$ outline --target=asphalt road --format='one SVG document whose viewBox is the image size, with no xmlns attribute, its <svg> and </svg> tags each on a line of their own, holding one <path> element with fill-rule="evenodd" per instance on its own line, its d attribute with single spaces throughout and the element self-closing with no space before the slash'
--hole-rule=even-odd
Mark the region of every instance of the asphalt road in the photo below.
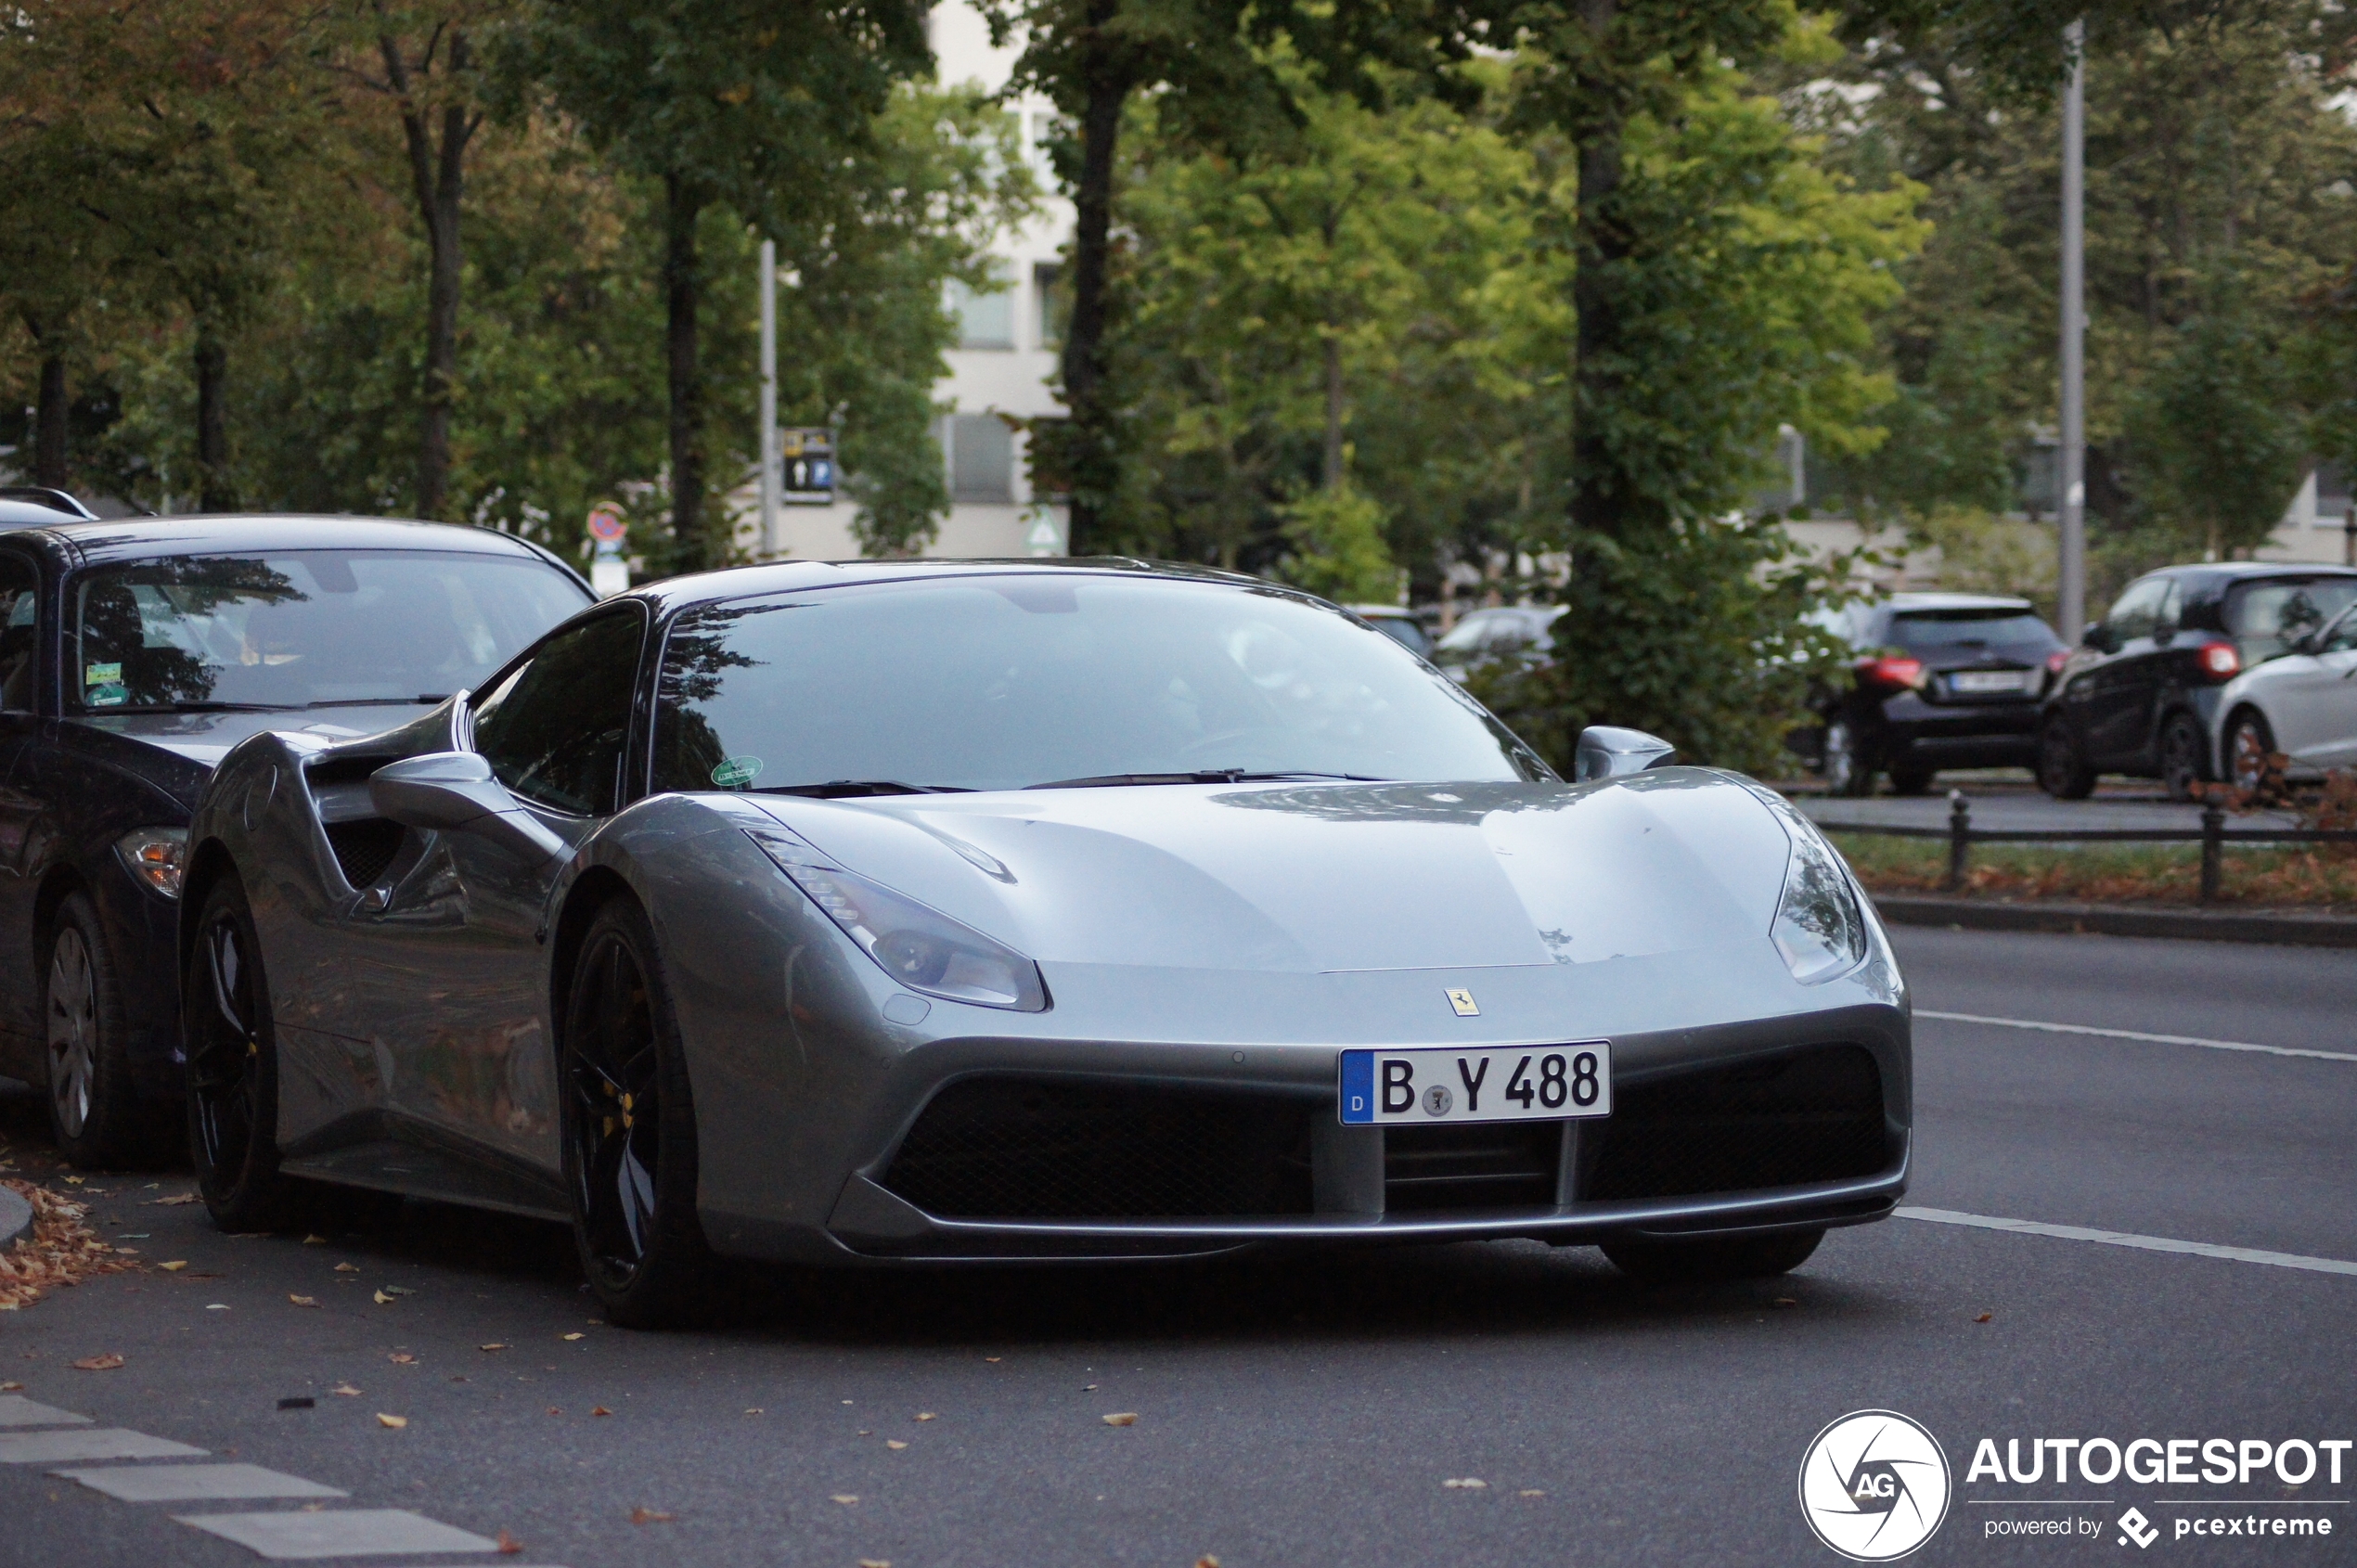
<svg viewBox="0 0 2357 1568">
<path fill-rule="evenodd" d="M 325 1510 L 400 1509 L 523 1547 L 516 1564 L 1150 1565 L 1835 1563 L 1805 1530 L 1795 1477 L 1810 1437 L 1848 1410 L 1901 1410 L 1941 1440 L 1957 1502 L 1913 1562 L 2349 1562 L 2357 1557 L 2357 1457 L 2298 1487 L 2261 1469 L 2248 1484 L 2018 1484 L 1965 1473 L 1980 1440 L 2357 1439 L 2357 1274 L 2315 1265 L 2357 1259 L 2357 1061 L 1918 1018 L 1918 1175 L 1909 1204 L 1933 1211 L 2288 1255 L 2291 1266 L 1913 1217 L 1835 1234 L 1797 1275 L 1716 1290 L 1636 1288 L 1589 1252 L 1513 1243 L 1120 1271 L 1024 1270 L 757 1282 L 701 1331 L 637 1335 L 597 1324 L 560 1231 L 415 1204 L 386 1230 L 328 1239 L 219 1237 L 196 1207 L 156 1205 L 187 1183 L 172 1173 L 89 1179 L 105 1232 L 185 1271 L 99 1278 L 0 1321 L 0 1378 L 45 1404 L 348 1491 Z M 1897 933 L 1918 1009 L 2357 1056 L 2357 964 L 2319 950 L 1913 930 Z M 172 1516 L 299 1510 L 302 1502 L 120 1502 L 26 1463 L 0 1465 L 0 1562 L 232 1564 L 260 1560 Z M 2176 1537 L 2179 1521 L 2333 1519 L 2331 1537 Z M 21 1173 L 45 1168 L 28 1105 L 0 1119 Z M 1992 1534 L 2002 1521 L 2086 1520 L 2069 1538 Z M 2131 1547 L 2114 1523 L 2132 1504 L 2161 1531 Z M 72 1359 L 122 1355 L 120 1370 L 74 1371 Z M 392 1564 L 469 1559 L 398 1553 L 361 1560 Z"/>
</svg>

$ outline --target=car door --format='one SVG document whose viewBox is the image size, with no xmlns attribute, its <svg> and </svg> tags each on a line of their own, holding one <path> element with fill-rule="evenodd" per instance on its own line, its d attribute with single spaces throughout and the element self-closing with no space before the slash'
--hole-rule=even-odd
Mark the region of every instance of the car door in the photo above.
<svg viewBox="0 0 2357 1568">
<path fill-rule="evenodd" d="M 402 1119 L 449 1135 L 470 1148 L 552 1173 L 558 1164 L 553 1043 L 548 1035 L 545 935 L 551 894 L 569 856 L 532 862 L 500 843 L 464 832 L 441 833 L 380 912 L 354 916 L 364 975 L 355 977 L 363 1006 L 388 1025 L 376 1033 L 389 1108 Z M 619 806 L 646 616 L 634 602 L 560 628 L 508 668 L 471 706 L 473 744 L 505 786 L 567 844 L 577 845 Z"/>
<path fill-rule="evenodd" d="M 2171 577 L 2155 574 L 2131 585 L 2104 619 L 2105 658 L 2075 681 L 2071 705 L 2089 764 L 2101 770 L 2142 762 L 2150 737 L 2152 710 L 2159 693 L 2161 651 L 2156 638 L 2175 584 Z"/>
<path fill-rule="evenodd" d="M 2282 665 L 2285 674 L 2269 681 L 2264 700 L 2279 747 L 2304 765 L 2326 768 L 2357 766 L 2357 608 L 2343 614 L 2312 646 L 2312 651 L 2288 655 L 2266 667 L 2271 672 Z"/>
<path fill-rule="evenodd" d="M 28 835 L 37 816 L 37 801 L 15 785 L 36 734 L 40 662 L 39 573 L 32 559 L 15 550 L 0 549 L 0 1063 L 23 1068 L 25 1052 L 39 1032 L 39 982 L 32 947 L 35 887 L 30 874 Z"/>
</svg>

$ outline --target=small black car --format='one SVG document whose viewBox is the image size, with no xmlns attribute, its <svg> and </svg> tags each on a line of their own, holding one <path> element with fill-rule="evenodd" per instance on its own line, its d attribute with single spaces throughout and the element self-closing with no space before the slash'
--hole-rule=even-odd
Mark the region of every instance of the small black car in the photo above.
<svg viewBox="0 0 2357 1568">
<path fill-rule="evenodd" d="M 539 546 L 482 529 L 372 520 L 213 516 L 81 521 L 56 514 L 0 520 L 0 1071 L 44 1090 L 60 1150 L 78 1164 L 121 1164 L 170 1148 L 181 1113 L 175 900 L 190 809 L 215 764 L 238 740 L 264 728 L 302 729 L 337 738 L 367 734 L 418 714 L 493 671 L 592 598 L 576 573 Z"/>
<path fill-rule="evenodd" d="M 2357 599 L 2357 569 L 2237 561 L 2180 566 L 2152 572 L 2132 583 L 2070 658 L 2042 714 L 2037 767 L 2041 787 L 2058 799 L 2083 799 L 2105 772 L 2161 779 L 2173 799 L 2191 800 L 2196 784 L 2221 777 L 2210 750 L 2222 688 L 2242 671 L 2285 651 L 2289 642 L 2320 628 Z"/>
<path fill-rule="evenodd" d="M 1814 705 L 1823 722 L 1819 751 L 1820 768 L 1835 794 L 1870 795 L 1876 773 L 1887 771 L 1897 793 L 1926 790 L 1940 769 L 2029 765 L 2035 762 L 2040 700 L 2067 650 L 2027 599 L 1951 593 L 1904 593 L 1848 608 L 1830 627 L 1859 651 L 1848 689 L 1821 692 Z"/>
</svg>

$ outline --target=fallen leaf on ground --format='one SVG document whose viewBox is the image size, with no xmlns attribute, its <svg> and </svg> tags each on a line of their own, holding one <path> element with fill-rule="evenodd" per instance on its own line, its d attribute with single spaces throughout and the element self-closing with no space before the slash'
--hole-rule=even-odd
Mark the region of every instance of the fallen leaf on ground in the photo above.
<svg viewBox="0 0 2357 1568">
<path fill-rule="evenodd" d="M 75 1285 L 92 1275 L 133 1271 L 141 1266 L 99 1240 L 85 1222 L 89 1207 L 76 1198 L 19 1178 L 0 1179 L 0 1185 L 24 1199 L 34 1214 L 32 1233 L 0 1253 L 0 1311 L 15 1311 L 37 1304 L 53 1289 Z"/>
<path fill-rule="evenodd" d="M 290 1293 L 288 1300 L 298 1307 L 316 1308 L 320 1305 L 315 1297 L 304 1295 Z"/>
<path fill-rule="evenodd" d="M 746 1416 L 758 1416 L 766 1413 L 762 1407 L 749 1407 L 742 1413 Z"/>
<path fill-rule="evenodd" d="M 676 1516 L 670 1512 L 650 1510 L 642 1506 L 634 1509 L 629 1517 L 630 1523 L 637 1525 L 673 1522 Z"/>
<path fill-rule="evenodd" d="M 388 1285 L 383 1288 L 386 1293 L 395 1297 L 411 1295 L 416 1293 L 412 1289 L 396 1285 Z"/>
<path fill-rule="evenodd" d="M 1516 1494 L 1519 1497 L 1542 1497 L 1548 1495 L 1543 1489 L 1523 1489 Z"/>
<path fill-rule="evenodd" d="M 568 1342 L 575 1342 L 584 1339 L 585 1335 L 577 1331 L 562 1334 L 561 1339 Z"/>
<path fill-rule="evenodd" d="M 864 1436 L 872 1435 L 872 1431 L 869 1429 L 859 1429 L 855 1434 Z"/>
<path fill-rule="evenodd" d="M 906 1449 L 909 1445 L 904 1441 L 888 1439 L 886 1445 L 889 1449 L 896 1451 Z"/>
<path fill-rule="evenodd" d="M 162 1271 L 171 1272 L 176 1272 L 186 1269 L 188 1266 L 187 1260 L 175 1260 L 162 1263 L 158 1266 Z"/>
<path fill-rule="evenodd" d="M 1983 1312 L 1974 1318 L 1975 1323 L 1988 1323 L 1993 1319 L 1993 1312 Z"/>
<path fill-rule="evenodd" d="M 397 1365 L 410 1365 L 415 1363 L 416 1357 L 413 1354 L 403 1352 L 396 1352 L 389 1355 L 388 1358 L 391 1363 Z"/>
<path fill-rule="evenodd" d="M 593 1407 L 590 1413 L 591 1417 L 610 1417 L 612 1413 L 611 1409 L 602 1406 Z"/>
<path fill-rule="evenodd" d="M 83 1185 L 86 1178 L 80 1176 L 68 1175 L 61 1178 L 70 1185 L 78 1186 Z"/>
<path fill-rule="evenodd" d="M 557 1407 L 550 1407 L 547 1408 L 547 1413 L 551 1416 L 559 1416 L 562 1414 L 561 1408 Z"/>
<path fill-rule="evenodd" d="M 104 1353 L 75 1360 L 70 1364 L 76 1369 L 98 1371 L 119 1369 L 125 1365 L 125 1357 L 119 1354 Z"/>
<path fill-rule="evenodd" d="M 498 1553 L 506 1555 L 521 1554 L 523 1550 L 523 1544 L 504 1528 L 498 1532 L 496 1539 L 496 1549 Z"/>
<path fill-rule="evenodd" d="M 1193 1568 L 1222 1568 L 1219 1560 L 1215 1556 L 1208 1554 L 1204 1554 L 1196 1561 Z"/>
<path fill-rule="evenodd" d="M 408 1424 L 407 1418 L 379 1412 L 376 1418 L 381 1426 L 390 1429 L 403 1429 Z"/>
<path fill-rule="evenodd" d="M 322 1236 L 308 1233 L 303 1240 L 302 1245 L 322 1245 L 327 1244 L 328 1239 Z"/>
<path fill-rule="evenodd" d="M 1776 1307 L 1794 1307 L 1799 1305 L 1796 1298 L 1775 1298 L 1771 1305 Z"/>
<path fill-rule="evenodd" d="M 341 1273 L 355 1273 L 359 1272 L 358 1266 L 346 1262 L 341 1262 L 335 1266 L 335 1271 Z"/>
<path fill-rule="evenodd" d="M 179 1206 L 196 1203 L 200 1201 L 197 1193 L 187 1192 L 148 1202 L 147 1206 Z"/>
<path fill-rule="evenodd" d="M 857 1568 L 893 1568 L 890 1560 L 862 1559 L 857 1561 Z"/>
<path fill-rule="evenodd" d="M 831 1496 L 831 1500 L 838 1504 L 847 1506 L 856 1505 L 859 1499 L 857 1494 L 834 1494 Z"/>
<path fill-rule="evenodd" d="M 936 1413 L 932 1412 L 919 1412 L 914 1419 L 919 1421 L 928 1421 L 937 1419 Z"/>
<path fill-rule="evenodd" d="M 1122 1412 L 1104 1415 L 1102 1419 L 1104 1424 L 1116 1427 L 1125 1427 L 1136 1424 L 1139 1419 L 1138 1414 L 1133 1412 Z"/>
<path fill-rule="evenodd" d="M 0 1392 L 13 1392 L 21 1390 L 24 1385 L 19 1382 L 8 1381 L 0 1382 Z"/>
<path fill-rule="evenodd" d="M 341 1384 L 329 1391 L 332 1394 L 350 1397 L 359 1397 L 363 1391 L 347 1383 Z"/>
<path fill-rule="evenodd" d="M 395 1299 L 381 1290 L 373 1292 L 375 1302 L 379 1305 L 389 1305 Z"/>
<path fill-rule="evenodd" d="M 1453 1489 L 1487 1489 L 1488 1484 L 1484 1480 L 1467 1477 L 1445 1479 L 1442 1484 L 1445 1488 Z"/>
<path fill-rule="evenodd" d="M 984 1358 L 987 1363 L 999 1363 L 1003 1358 L 999 1356 L 987 1356 Z"/>
</svg>

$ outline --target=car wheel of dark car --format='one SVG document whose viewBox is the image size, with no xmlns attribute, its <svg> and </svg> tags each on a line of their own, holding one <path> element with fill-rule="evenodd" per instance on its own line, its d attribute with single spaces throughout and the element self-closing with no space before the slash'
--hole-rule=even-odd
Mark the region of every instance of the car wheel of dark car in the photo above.
<svg viewBox="0 0 2357 1568">
<path fill-rule="evenodd" d="M 163 1131 L 155 1109 L 137 1100 L 124 1047 L 127 1029 L 115 966 L 95 908 L 84 893 L 69 894 L 58 909 L 43 974 L 49 1112 L 57 1146 L 71 1163 L 82 1168 L 118 1166 L 156 1158 Z"/>
<path fill-rule="evenodd" d="M 186 1048 L 188 1144 L 199 1189 L 215 1224 L 228 1231 L 271 1229 L 286 1216 L 290 1184 L 279 1173 L 276 1137 L 277 1060 L 268 987 L 261 966 L 260 949 L 242 887 L 232 875 L 214 883 L 205 898 L 183 980 L 182 1030 Z"/>
<path fill-rule="evenodd" d="M 2267 719 L 2255 710 L 2244 709 L 2237 713 L 2229 726 L 2224 759 L 2230 781 L 2239 789 L 2256 790 L 2269 774 L 2268 760 L 2277 749 Z"/>
<path fill-rule="evenodd" d="M 562 1058 L 563 1161 L 576 1240 L 584 1271 L 610 1322 L 649 1329 L 676 1322 L 695 1305 L 712 1260 L 696 1215 L 697 1153 L 694 1114 L 676 1020 L 649 921 L 634 900 L 618 896 L 599 910 L 584 938 L 570 988 Z"/>
<path fill-rule="evenodd" d="M 1836 718 L 1827 725 L 1823 739 L 1822 771 L 1830 793 L 1856 798 L 1872 794 L 1874 771 L 1861 752 L 1857 732 L 1847 719 Z"/>
<path fill-rule="evenodd" d="M 2086 765 L 2067 720 L 2058 714 L 2049 717 L 2041 732 L 2038 754 L 2037 776 L 2040 788 L 2055 799 L 2080 800 L 2092 794 L 2096 779 L 2095 772 Z"/>
<path fill-rule="evenodd" d="M 1813 1253 L 1825 1233 L 1820 1228 L 1758 1237 L 1689 1241 L 1634 1241 L 1604 1244 L 1602 1250 L 1617 1270 L 1644 1283 L 1703 1283 L 1773 1277 L 1797 1268 Z"/>
<path fill-rule="evenodd" d="M 2206 750 L 2198 725 L 2191 715 L 2182 713 L 2171 715 L 2162 728 L 2159 746 L 2162 780 L 2172 801 L 2188 802 L 2196 798 L 2196 787 L 2208 778 Z"/>
<path fill-rule="evenodd" d="M 1930 790 L 1936 778 L 1936 769 L 1893 768 L 1889 775 L 1893 793 L 1904 796 L 1922 795 Z"/>
</svg>

